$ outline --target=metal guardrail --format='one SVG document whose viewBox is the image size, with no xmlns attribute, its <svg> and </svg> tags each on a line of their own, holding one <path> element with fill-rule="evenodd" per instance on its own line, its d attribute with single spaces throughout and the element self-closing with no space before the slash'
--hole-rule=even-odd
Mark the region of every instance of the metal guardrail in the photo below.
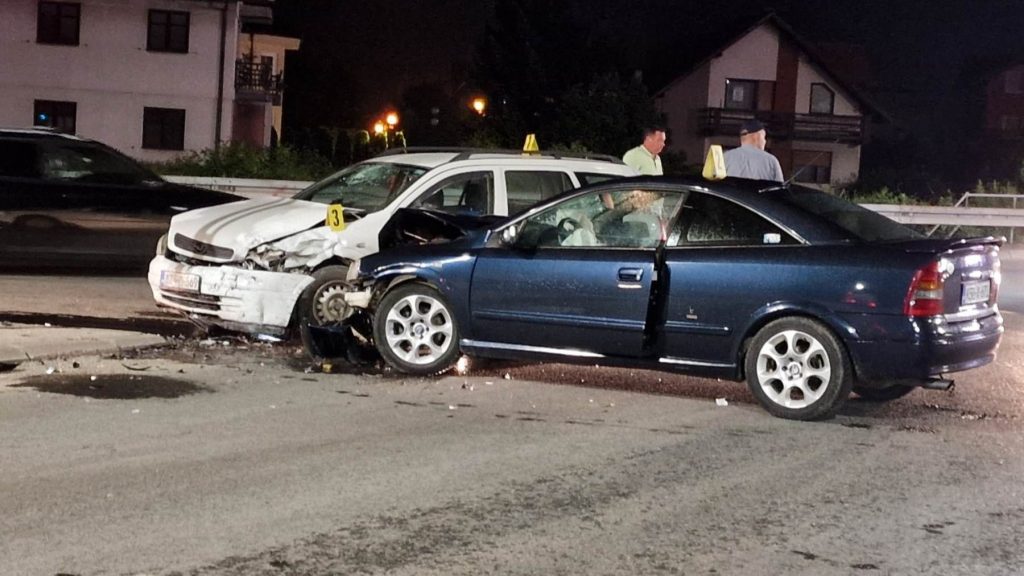
<svg viewBox="0 0 1024 576">
<path fill-rule="evenodd" d="M 1024 208 L 1000 208 L 968 206 L 969 198 L 997 198 L 1011 201 L 1013 206 L 1024 205 L 1024 195 L 974 193 L 970 192 L 964 194 L 955 206 L 938 206 L 865 203 L 860 205 L 904 224 L 933 226 L 930 235 L 940 226 L 968 226 L 1010 228 L 1009 241 L 1013 243 L 1015 227 L 1024 228 Z M 304 181 L 174 176 L 166 176 L 165 179 L 171 182 L 233 193 L 250 198 L 269 197 L 289 197 L 313 183 Z"/>
<path fill-rule="evenodd" d="M 163 176 L 165 180 L 175 183 L 237 194 L 248 198 L 271 197 L 289 197 L 312 184 L 312 181 L 273 180 L 211 177 L 169 176 Z"/>
</svg>

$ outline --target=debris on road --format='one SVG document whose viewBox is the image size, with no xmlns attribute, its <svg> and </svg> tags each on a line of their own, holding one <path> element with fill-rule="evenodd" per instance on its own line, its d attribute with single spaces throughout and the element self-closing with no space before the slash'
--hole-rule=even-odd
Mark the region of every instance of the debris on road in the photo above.
<svg viewBox="0 0 1024 576">
<path fill-rule="evenodd" d="M 715 402 L 717 406 L 721 407 L 725 407 L 729 405 L 729 404 L 726 398 L 716 398 Z"/>
</svg>

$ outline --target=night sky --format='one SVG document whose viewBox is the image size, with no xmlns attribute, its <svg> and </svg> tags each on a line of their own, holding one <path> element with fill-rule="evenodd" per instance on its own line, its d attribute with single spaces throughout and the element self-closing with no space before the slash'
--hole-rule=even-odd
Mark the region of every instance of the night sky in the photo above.
<svg viewBox="0 0 1024 576">
<path fill-rule="evenodd" d="M 635 47 L 639 66 L 653 83 L 671 76 L 671 64 L 657 52 L 672 44 L 673 38 L 704 31 L 716 22 L 774 10 L 798 32 L 813 42 L 842 42 L 862 45 L 869 53 L 876 88 L 884 92 L 937 90 L 952 85 L 960 68 L 971 59 L 1009 57 L 1024 59 L 1024 0 L 738 0 L 713 3 L 672 0 L 577 0 L 578 12 L 600 34 L 613 36 L 625 46 Z M 408 85 L 431 80 L 451 78 L 470 65 L 475 47 L 490 14 L 493 0 L 394 0 L 370 2 L 299 0 L 277 0 L 277 27 L 281 32 L 301 37 L 329 33 L 349 55 L 351 76 L 364 88 L 372 87 L 384 99 L 394 99 Z"/>
<path fill-rule="evenodd" d="M 969 83 L 987 68 L 1024 61 L 1024 0 L 723 0 L 716 2 L 668 0 L 550 0 L 569 3 L 576 21 L 565 23 L 618 48 L 620 73 L 642 72 L 646 87 L 653 93 L 685 70 L 691 38 L 712 37 L 719 31 L 774 11 L 806 40 L 816 45 L 841 45 L 861 55 L 860 77 L 851 79 L 907 132 L 935 132 L 935 138 L 956 138 L 969 118 L 953 118 L 972 103 L 977 108 L 977 89 Z M 417 84 L 436 83 L 453 92 L 473 83 L 472 63 L 496 0 L 276 0 L 275 29 L 279 33 L 303 38 L 303 66 L 295 65 L 287 86 L 289 94 L 336 92 L 330 101 L 313 101 L 337 125 L 363 126 L 382 111 L 399 103 L 404 90 Z"/>
</svg>

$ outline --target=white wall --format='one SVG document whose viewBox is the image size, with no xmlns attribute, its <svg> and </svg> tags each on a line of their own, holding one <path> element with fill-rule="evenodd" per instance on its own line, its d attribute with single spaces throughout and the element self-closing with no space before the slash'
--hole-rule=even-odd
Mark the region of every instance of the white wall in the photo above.
<svg viewBox="0 0 1024 576">
<path fill-rule="evenodd" d="M 833 115 L 861 115 L 853 101 L 833 82 L 821 74 L 809 61 L 805 55 L 800 55 L 798 66 L 796 110 L 798 114 L 806 114 L 810 112 L 810 92 L 812 83 L 824 83 L 835 93 Z"/>
<path fill-rule="evenodd" d="M 0 126 L 31 126 L 34 99 L 77 101 L 77 130 L 80 135 L 100 140 L 142 160 L 162 160 L 181 154 L 175 151 L 145 150 L 141 148 L 143 108 L 147 106 L 186 109 L 185 150 L 213 147 L 215 136 L 220 24 L 221 13 L 216 4 L 186 0 L 81 0 L 80 41 L 78 47 L 36 44 L 37 0 L 3 0 L 0 4 L 0 114 Z M 149 8 L 190 12 L 189 50 L 187 54 L 147 52 L 146 46 Z M 231 131 L 235 50 L 238 44 L 238 4 L 231 2 L 227 15 L 222 138 L 229 138 Z"/>
<path fill-rule="evenodd" d="M 835 186 L 849 183 L 857 179 L 859 172 L 860 157 L 861 147 L 825 142 L 793 141 L 792 148 L 796 150 L 815 152 L 823 151 L 832 152 L 832 162 L 830 184 Z M 786 173 L 787 178 L 791 175 Z"/>
<path fill-rule="evenodd" d="M 737 79 L 771 81 L 776 81 L 777 62 L 779 49 L 779 36 L 773 27 L 765 24 L 753 30 L 724 51 L 721 56 L 714 58 L 710 61 L 710 70 L 709 87 L 705 106 L 721 108 L 725 106 L 725 79 Z"/>
<path fill-rule="evenodd" d="M 710 67 L 710 63 L 704 63 L 696 71 L 667 88 L 656 100 L 657 109 L 665 115 L 670 137 L 667 147 L 671 152 L 681 152 L 685 154 L 687 163 L 696 163 L 702 161 L 704 154 L 703 139 L 697 136 L 697 110 L 705 106 Z"/>
</svg>

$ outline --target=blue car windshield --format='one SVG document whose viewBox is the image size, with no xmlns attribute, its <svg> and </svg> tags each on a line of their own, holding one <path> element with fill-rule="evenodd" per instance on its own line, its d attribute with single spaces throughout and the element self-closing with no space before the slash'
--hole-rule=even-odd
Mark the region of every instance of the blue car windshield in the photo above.
<svg viewBox="0 0 1024 576">
<path fill-rule="evenodd" d="M 296 194 L 293 198 L 325 204 L 339 203 L 346 208 L 351 208 L 369 212 L 380 210 L 389 204 L 404 190 L 427 171 L 427 168 L 388 162 L 363 162 L 342 170 Z"/>
<path fill-rule="evenodd" d="M 843 231 L 857 240 L 868 242 L 901 241 L 923 238 L 923 234 L 873 211 L 837 196 L 813 189 L 797 186 L 791 186 L 787 189 L 774 190 L 770 192 L 784 202 L 829 223 L 834 227 Z"/>
</svg>

